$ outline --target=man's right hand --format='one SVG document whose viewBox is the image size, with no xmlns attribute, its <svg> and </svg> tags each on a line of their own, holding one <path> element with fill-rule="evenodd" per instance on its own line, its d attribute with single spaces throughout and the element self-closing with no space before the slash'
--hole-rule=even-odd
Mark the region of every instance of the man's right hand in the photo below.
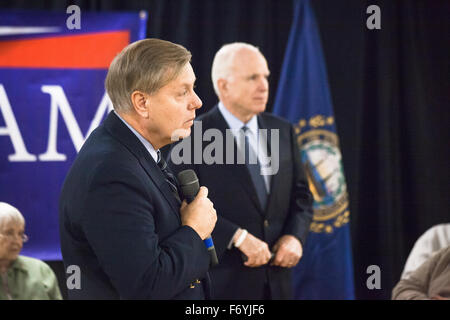
<svg viewBox="0 0 450 320">
<path fill-rule="evenodd" d="M 208 193 L 208 189 L 202 186 L 194 200 L 189 204 L 187 204 L 186 200 L 183 201 L 180 209 L 180 213 L 182 224 L 189 226 L 195 230 L 203 240 L 210 236 L 215 226 L 217 219 L 217 215 L 212 202 L 207 198 Z"/>
<path fill-rule="evenodd" d="M 248 259 L 244 264 L 245 266 L 250 267 L 258 267 L 268 263 L 271 257 L 271 252 L 270 252 L 268 244 L 252 235 L 252 234 L 248 233 L 245 239 L 239 247 L 238 249 L 242 251 L 246 255 Z"/>
</svg>

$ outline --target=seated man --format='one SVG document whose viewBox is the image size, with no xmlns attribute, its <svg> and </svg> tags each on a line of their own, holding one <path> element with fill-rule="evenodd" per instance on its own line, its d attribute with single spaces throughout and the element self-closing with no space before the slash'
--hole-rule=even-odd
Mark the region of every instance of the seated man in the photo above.
<svg viewBox="0 0 450 320">
<path fill-rule="evenodd" d="M 426 231 L 416 242 L 413 248 L 410 253 L 408 258 L 405 264 L 404 269 L 401 276 L 401 279 L 408 279 L 411 273 L 412 273 L 417 269 L 427 260 L 437 252 L 437 251 L 450 245 L 450 223 L 446 223 L 442 224 L 436 225 Z"/>
<path fill-rule="evenodd" d="M 27 241 L 27 237 L 24 233 L 25 223 L 23 216 L 16 208 L 4 202 L 0 202 L 0 300 L 60 300 L 62 299 L 57 280 L 55 275 L 49 266 L 40 260 L 23 256 L 19 256 L 23 243 Z"/>
<path fill-rule="evenodd" d="M 450 300 L 450 246 L 447 247 L 440 250 L 425 262 L 416 270 L 411 273 L 408 279 L 404 279 L 400 280 L 393 290 L 392 295 L 392 300 L 426 300 L 430 299 L 437 300 Z"/>
</svg>

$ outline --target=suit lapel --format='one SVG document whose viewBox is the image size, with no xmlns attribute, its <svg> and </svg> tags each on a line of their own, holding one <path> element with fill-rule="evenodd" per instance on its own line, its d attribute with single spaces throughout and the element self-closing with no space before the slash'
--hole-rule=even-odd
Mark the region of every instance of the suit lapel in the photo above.
<svg viewBox="0 0 450 320">
<path fill-rule="evenodd" d="M 279 184 L 283 182 L 278 173 L 270 176 L 270 190 L 267 201 L 267 205 L 265 213 L 271 212 L 271 208 L 273 200 L 275 196 L 276 192 L 281 185 Z M 264 116 L 264 114 L 260 114 L 258 117 L 258 125 L 260 129 L 267 129 L 267 156 L 270 157 L 272 156 L 271 151 L 272 151 L 271 144 L 271 129 L 277 129 L 272 127 Z M 281 153 L 280 149 L 279 151 L 280 155 Z M 280 143 L 281 144 L 281 140 Z"/>
<path fill-rule="evenodd" d="M 230 165 L 225 165 L 225 170 L 230 172 L 225 176 L 231 177 L 241 184 L 256 207 L 264 215 L 264 211 L 262 207 L 258 198 L 256 190 L 254 186 L 249 172 L 245 164 L 236 164 L 237 155 L 238 151 L 236 142 L 234 141 L 233 145 L 234 149 L 234 164 Z M 215 128 L 219 130 L 225 134 L 226 130 L 230 129 L 226 121 L 222 115 L 217 105 L 211 111 L 211 126 L 206 126 Z M 226 143 L 224 143 L 224 150 L 223 155 L 226 156 Z"/>
<path fill-rule="evenodd" d="M 154 181 L 160 191 L 164 196 L 169 203 L 177 217 L 180 218 L 179 213 L 179 207 L 180 207 L 178 202 L 174 196 L 168 184 L 165 179 L 164 175 L 159 168 L 151 156 L 149 161 L 148 157 L 142 158 L 142 156 L 139 160 L 144 169 L 152 180 Z"/>
<path fill-rule="evenodd" d="M 172 208 L 173 213 L 179 218 L 179 205 L 172 193 L 165 179 L 164 175 L 161 171 L 152 157 L 133 132 L 111 111 L 107 118 L 105 120 L 104 124 L 109 133 L 122 143 L 137 159 L 147 174 L 157 187 Z"/>
</svg>

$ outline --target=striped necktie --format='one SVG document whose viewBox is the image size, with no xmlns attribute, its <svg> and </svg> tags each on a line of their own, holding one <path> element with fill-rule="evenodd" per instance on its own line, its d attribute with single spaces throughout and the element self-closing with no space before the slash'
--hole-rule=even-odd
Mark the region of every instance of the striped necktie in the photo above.
<svg viewBox="0 0 450 320">
<path fill-rule="evenodd" d="M 245 163 L 247 167 L 251 177 L 254 186 L 260 203 L 263 210 L 265 210 L 267 202 L 267 196 L 268 198 L 265 182 L 263 177 L 261 174 L 261 168 L 256 154 L 250 144 L 249 139 L 249 135 L 252 131 L 246 132 L 250 129 L 244 125 L 241 129 L 241 131 L 244 135 L 244 149 Z"/>
<path fill-rule="evenodd" d="M 176 178 L 169 169 L 169 168 L 166 162 L 160 153 L 158 151 L 158 155 L 160 159 L 157 164 L 163 173 L 165 177 L 165 179 L 171 190 L 173 194 L 179 203 L 181 203 L 180 195 L 179 194 L 178 183 Z"/>
</svg>

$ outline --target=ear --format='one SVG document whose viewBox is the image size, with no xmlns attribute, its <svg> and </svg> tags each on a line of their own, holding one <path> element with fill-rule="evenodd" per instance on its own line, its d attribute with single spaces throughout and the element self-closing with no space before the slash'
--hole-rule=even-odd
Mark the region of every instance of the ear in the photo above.
<svg viewBox="0 0 450 320">
<path fill-rule="evenodd" d="M 228 81 L 222 78 L 217 80 L 217 86 L 219 91 L 221 95 L 227 95 L 229 86 L 228 85 Z"/>
<path fill-rule="evenodd" d="M 135 110 L 140 116 L 144 118 L 148 118 L 149 116 L 149 102 L 148 95 L 140 91 L 135 90 L 137 91 L 133 91 L 131 95 L 131 99 L 133 106 Z"/>
</svg>

